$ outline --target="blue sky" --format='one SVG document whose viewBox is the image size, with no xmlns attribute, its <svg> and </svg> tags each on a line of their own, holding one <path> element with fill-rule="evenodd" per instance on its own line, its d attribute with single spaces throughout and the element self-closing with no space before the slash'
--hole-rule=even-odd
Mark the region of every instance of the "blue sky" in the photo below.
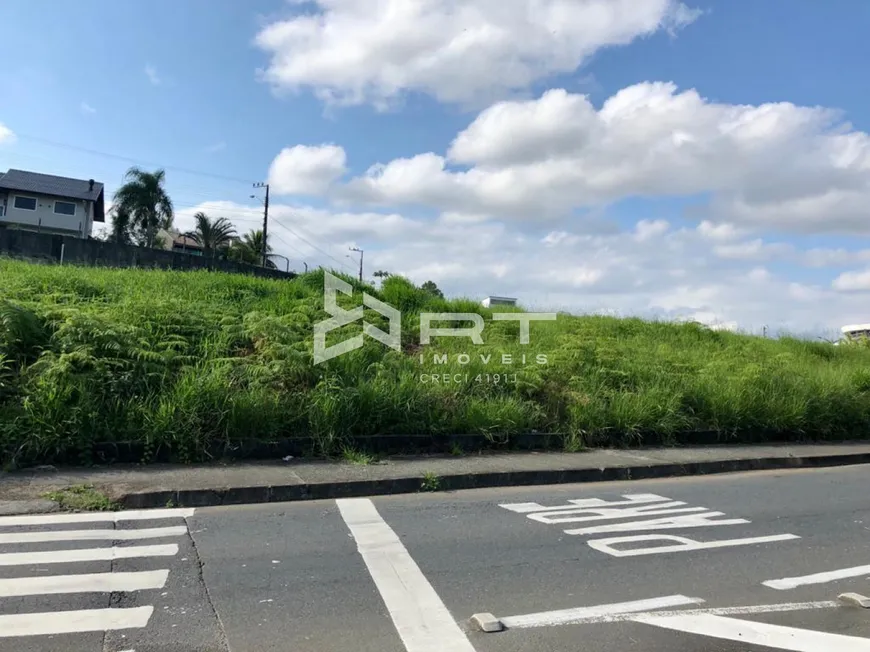
<svg viewBox="0 0 870 652">
<path fill-rule="evenodd" d="M 276 250 L 300 264 L 354 264 L 345 258 L 349 246 L 365 247 L 371 269 L 388 268 L 422 282 L 431 277 L 449 293 L 516 295 L 529 305 L 691 318 L 753 330 L 764 324 L 812 332 L 870 318 L 870 250 L 858 207 L 870 194 L 870 103 L 862 80 L 870 53 L 870 5 L 860 0 L 819 3 L 788 0 L 576 0 L 544 0 L 537 7 L 562 12 L 556 20 L 526 16 L 524 0 L 505 12 L 495 0 L 427 0 L 424 11 L 404 16 L 399 1 L 154 0 L 147 2 L 6 0 L 0 7 L 4 36 L 4 88 L 0 122 L 13 136 L 0 141 L 0 165 L 101 180 L 112 192 L 130 164 L 165 168 L 181 227 L 197 208 L 228 217 L 243 231 L 256 227 L 260 212 L 250 182 L 273 181 Z M 532 110 L 550 88 L 567 91 L 537 129 L 527 129 L 520 109 L 469 138 L 466 155 L 447 156 L 452 142 L 499 100 Z M 620 91 L 634 87 L 644 114 L 623 111 L 607 132 L 573 98 L 586 95 L 595 111 Z M 741 110 L 747 135 L 724 144 L 723 128 Z M 676 139 L 691 138 L 691 166 L 668 149 Z M 505 143 L 529 140 L 520 160 Z M 777 136 L 768 131 L 793 119 L 800 124 Z M 378 162 L 390 172 L 379 179 L 366 171 Z M 695 88 L 698 100 L 674 100 Z M 582 181 L 571 183 L 571 171 L 583 170 Z M 673 83 L 671 90 L 637 84 Z M 469 12 L 459 19 L 446 8 Z"/>
</svg>

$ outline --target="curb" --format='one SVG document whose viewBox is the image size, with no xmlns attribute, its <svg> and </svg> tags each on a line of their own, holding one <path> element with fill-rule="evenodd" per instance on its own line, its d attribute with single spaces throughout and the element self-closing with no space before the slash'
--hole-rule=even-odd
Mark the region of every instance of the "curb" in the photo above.
<svg viewBox="0 0 870 652">
<path fill-rule="evenodd" d="M 688 463 L 590 469 L 560 469 L 447 475 L 438 478 L 437 492 L 480 488 L 622 481 L 707 475 L 752 471 L 834 467 L 870 463 L 870 453 L 852 454 L 722 460 Z M 152 491 L 124 494 L 117 501 L 126 509 L 164 508 L 169 502 L 180 507 L 201 507 L 375 496 L 383 495 L 417 493 L 422 491 L 423 477 L 403 477 L 401 478 L 272 486 L 260 486 L 168 491 Z"/>
</svg>

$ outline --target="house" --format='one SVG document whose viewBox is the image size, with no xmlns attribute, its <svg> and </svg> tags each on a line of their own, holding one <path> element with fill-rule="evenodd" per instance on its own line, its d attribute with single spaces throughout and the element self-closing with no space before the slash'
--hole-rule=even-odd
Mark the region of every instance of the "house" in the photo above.
<svg viewBox="0 0 870 652">
<path fill-rule="evenodd" d="M 481 302 L 481 306 L 488 308 L 495 306 L 516 306 L 517 302 L 517 299 L 504 297 L 493 296 L 489 296 Z"/>
<path fill-rule="evenodd" d="M 0 228 L 14 228 L 76 237 L 85 239 L 90 236 L 94 222 L 105 223 L 104 185 L 91 179 L 85 180 L 49 175 L 10 168 L 5 174 L 0 173 Z"/>
<path fill-rule="evenodd" d="M 204 247 L 199 244 L 189 236 L 173 229 L 168 230 L 162 229 L 157 234 L 162 241 L 163 245 L 166 250 L 202 256 L 204 252 Z"/>
</svg>

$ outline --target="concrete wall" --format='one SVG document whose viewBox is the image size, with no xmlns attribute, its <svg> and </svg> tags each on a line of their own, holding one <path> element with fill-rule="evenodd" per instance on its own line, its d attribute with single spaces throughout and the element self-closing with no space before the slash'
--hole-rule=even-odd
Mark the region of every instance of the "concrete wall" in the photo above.
<svg viewBox="0 0 870 652">
<path fill-rule="evenodd" d="M 40 233 L 14 228 L 5 228 L 0 223 L 0 254 L 23 259 L 51 262 L 59 262 L 63 251 L 63 264 L 116 267 L 138 267 L 185 270 L 196 269 L 209 269 L 234 273 L 244 273 L 262 277 L 285 279 L 295 278 L 296 274 L 258 267 L 232 261 L 216 260 L 184 253 L 109 243 L 75 237 Z"/>
<path fill-rule="evenodd" d="M 85 239 L 90 233 L 93 211 L 92 202 L 83 200 L 70 200 L 15 191 L 9 191 L 5 214 L 0 220 L 6 223 L 22 225 L 23 228 L 34 229 L 39 228 L 57 232 L 69 232 Z M 63 201 L 76 204 L 76 212 L 74 216 L 53 213 L 55 201 Z M 36 211 L 15 208 L 15 196 L 36 198 L 37 202 Z"/>
</svg>

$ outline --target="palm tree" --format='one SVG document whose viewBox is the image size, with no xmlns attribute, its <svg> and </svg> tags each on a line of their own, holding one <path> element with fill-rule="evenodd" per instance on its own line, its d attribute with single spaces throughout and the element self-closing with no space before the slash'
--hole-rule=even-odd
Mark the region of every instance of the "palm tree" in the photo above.
<svg viewBox="0 0 870 652">
<path fill-rule="evenodd" d="M 111 229 L 107 236 L 106 241 L 122 244 L 131 244 L 131 217 L 128 211 L 125 207 L 116 205 L 110 210 L 111 222 Z"/>
<path fill-rule="evenodd" d="M 194 216 L 196 223 L 194 231 L 185 234 L 205 249 L 206 254 L 210 253 L 214 255 L 217 250 L 229 246 L 236 234 L 235 227 L 225 218 L 221 217 L 212 221 L 204 212 L 197 212 Z"/>
<path fill-rule="evenodd" d="M 171 228 L 173 216 L 173 205 L 164 187 L 165 171 L 161 169 L 151 172 L 132 166 L 125 175 L 126 182 L 114 194 L 114 204 L 118 207 L 117 211 L 125 211 L 129 216 L 129 227 L 135 228 L 147 247 L 152 247 L 158 230 Z"/>
<path fill-rule="evenodd" d="M 243 243 L 254 253 L 254 263 L 258 262 L 262 256 L 262 254 L 264 247 L 264 236 L 262 230 L 253 230 L 243 236 Z M 267 254 L 272 252 L 272 248 L 270 245 L 266 244 L 265 250 Z"/>
<path fill-rule="evenodd" d="M 253 230 L 248 233 L 244 234 L 241 241 L 236 244 L 231 248 L 230 253 L 231 257 L 238 261 L 250 264 L 260 264 L 262 260 L 263 242 L 263 234 L 262 230 Z M 267 245 L 266 252 L 270 253 L 273 249 Z M 274 267 L 274 264 L 267 260 L 267 266 Z"/>
</svg>

